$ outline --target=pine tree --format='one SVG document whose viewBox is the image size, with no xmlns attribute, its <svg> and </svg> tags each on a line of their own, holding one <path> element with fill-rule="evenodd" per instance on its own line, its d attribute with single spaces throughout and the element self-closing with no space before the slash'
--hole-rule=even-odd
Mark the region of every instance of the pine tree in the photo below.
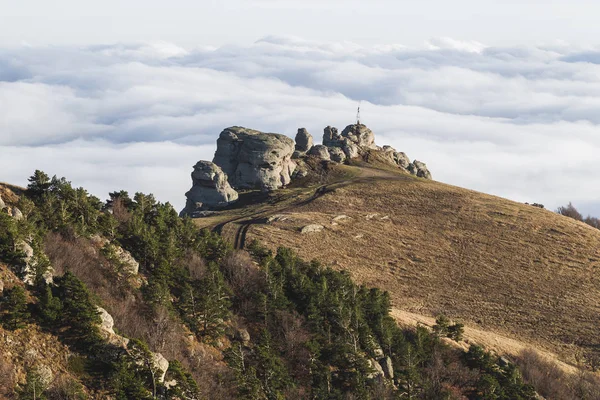
<svg viewBox="0 0 600 400">
<path fill-rule="evenodd" d="M 5 328 L 12 330 L 20 329 L 24 327 L 30 315 L 27 309 L 27 302 L 26 293 L 23 287 L 19 286 L 14 286 L 13 288 L 5 290 L 2 299 L 2 309 L 5 313 L 2 317 L 2 323 Z"/>
<path fill-rule="evenodd" d="M 57 279 L 58 291 L 59 296 L 63 303 L 63 309 L 61 321 L 64 326 L 69 326 L 71 333 L 75 336 L 89 342 L 95 342 L 99 339 L 98 326 L 101 322 L 97 308 L 91 299 L 91 294 L 82 282 L 75 275 L 70 272 L 66 272 L 61 278 Z"/>
</svg>

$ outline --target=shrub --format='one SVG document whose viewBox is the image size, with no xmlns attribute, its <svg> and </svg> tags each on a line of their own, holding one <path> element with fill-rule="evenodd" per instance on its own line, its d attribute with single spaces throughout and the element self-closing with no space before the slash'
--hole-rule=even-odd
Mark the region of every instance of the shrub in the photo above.
<svg viewBox="0 0 600 400">
<path fill-rule="evenodd" d="M 583 221 L 583 217 L 581 213 L 574 207 L 572 203 L 570 203 L 566 206 L 562 206 L 558 208 L 556 212 L 561 215 L 566 216 L 579 221 Z"/>
<path fill-rule="evenodd" d="M 5 290 L 2 300 L 2 310 L 4 311 L 4 315 L 2 315 L 2 323 L 5 328 L 12 330 L 19 329 L 24 327 L 30 315 L 27 308 L 27 302 L 26 293 L 23 287 L 19 286 L 14 286 L 13 288 Z"/>
</svg>

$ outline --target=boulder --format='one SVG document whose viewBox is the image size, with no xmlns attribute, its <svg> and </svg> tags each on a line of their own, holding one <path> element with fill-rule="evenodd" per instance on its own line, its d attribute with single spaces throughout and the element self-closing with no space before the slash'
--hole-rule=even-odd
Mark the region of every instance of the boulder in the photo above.
<svg viewBox="0 0 600 400">
<path fill-rule="evenodd" d="M 301 153 L 306 153 L 313 145 L 313 138 L 311 134 L 304 128 L 299 128 L 297 133 L 295 137 L 295 150 Z"/>
<path fill-rule="evenodd" d="M 34 285 L 35 275 L 35 267 L 36 263 L 34 255 L 34 250 L 30 244 L 22 240 L 20 240 L 15 244 L 16 250 L 20 251 L 23 255 L 22 262 L 23 260 L 23 266 L 21 270 L 21 274 L 25 283 L 30 285 Z"/>
<path fill-rule="evenodd" d="M 20 210 L 16 207 L 12 207 L 11 210 L 10 214 L 15 220 L 19 221 L 23 219 L 24 217 L 24 216 Z"/>
<path fill-rule="evenodd" d="M 408 168 L 407 168 L 410 173 L 415 176 L 427 179 L 432 179 L 432 176 L 425 163 L 415 160 L 413 163 L 409 164 Z"/>
<path fill-rule="evenodd" d="M 373 132 L 363 124 L 353 124 L 347 126 L 342 132 L 341 136 L 349 139 L 358 146 L 366 148 L 375 148 L 374 140 L 375 141 Z"/>
<path fill-rule="evenodd" d="M 115 333 L 113 329 L 114 324 L 114 320 L 112 316 L 104 309 L 101 307 L 96 306 L 98 313 L 99 311 L 99 316 L 101 320 L 99 327 L 102 331 L 106 332 L 106 333 L 114 335 Z"/>
<path fill-rule="evenodd" d="M 316 232 L 320 232 L 325 228 L 321 225 L 317 224 L 312 224 L 305 226 L 301 229 L 301 233 L 304 234 Z"/>
<path fill-rule="evenodd" d="M 153 353 L 152 356 L 154 367 L 157 371 L 157 380 L 159 383 L 163 383 L 167 372 L 169 367 L 169 363 L 167 359 L 163 355 L 159 353 Z"/>
<path fill-rule="evenodd" d="M 382 369 L 385 377 L 389 379 L 393 379 L 394 378 L 394 374 L 393 365 L 391 358 L 387 355 L 386 357 L 380 360 L 379 362 Z"/>
<path fill-rule="evenodd" d="M 331 160 L 335 162 L 342 163 L 346 160 L 346 155 L 342 149 L 338 147 L 332 147 L 328 149 L 330 157 Z"/>
<path fill-rule="evenodd" d="M 191 174 L 192 182 L 192 187 L 186 194 L 187 201 L 186 206 L 181 212 L 181 216 L 192 216 L 199 211 L 220 209 L 238 200 L 238 193 L 230 186 L 227 176 L 219 166 L 214 163 L 207 161 L 198 161 L 195 166 Z"/>
<path fill-rule="evenodd" d="M 360 150 L 358 146 L 349 139 L 345 138 L 341 143 L 341 147 L 345 154 L 348 159 L 351 159 L 356 158 L 360 156 Z"/>
<path fill-rule="evenodd" d="M 295 149 L 295 144 L 293 140 L 284 135 L 272 133 L 265 133 L 241 127 L 232 127 L 224 130 L 217 141 L 217 149 L 213 160 L 225 173 L 231 186 L 236 189 L 260 189 L 264 191 L 272 191 L 290 183 L 292 174 L 297 164 L 291 159 Z"/>
<path fill-rule="evenodd" d="M 6 206 L 0 194 L 0 210 L 4 210 L 2 209 L 6 208 Z"/>
<path fill-rule="evenodd" d="M 395 154 L 394 152 L 394 157 L 396 164 L 397 164 L 404 169 L 408 169 L 409 164 L 410 166 L 410 161 L 407 155 L 403 152 L 396 152 Z"/>
<path fill-rule="evenodd" d="M 373 379 L 380 378 L 384 377 L 384 373 L 383 369 L 379 363 L 373 359 L 368 359 L 369 367 L 374 371 L 367 375 L 367 379 Z"/>
<path fill-rule="evenodd" d="M 341 141 L 341 137 L 338 132 L 337 128 L 329 126 L 327 126 L 324 130 L 323 140 L 322 141 L 322 145 L 323 145 L 327 147 L 335 147 L 340 146 Z"/>
<path fill-rule="evenodd" d="M 314 145 L 307 154 L 310 155 L 315 156 L 323 160 L 330 160 L 330 155 L 328 147 L 324 145 Z"/>
<path fill-rule="evenodd" d="M 236 330 L 235 337 L 238 341 L 239 340 L 245 344 L 250 342 L 251 338 L 249 333 L 247 329 L 243 328 L 240 328 Z"/>
</svg>

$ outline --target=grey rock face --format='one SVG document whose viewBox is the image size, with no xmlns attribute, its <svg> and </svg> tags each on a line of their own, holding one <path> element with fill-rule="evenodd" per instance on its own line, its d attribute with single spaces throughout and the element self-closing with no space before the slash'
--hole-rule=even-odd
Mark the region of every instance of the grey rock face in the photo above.
<svg viewBox="0 0 600 400">
<path fill-rule="evenodd" d="M 296 166 L 292 158 L 295 148 L 295 144 L 293 140 L 284 135 L 271 133 L 264 133 L 254 130 L 241 127 L 232 127 L 224 130 L 217 141 L 217 148 L 213 162 L 220 167 L 227 176 L 232 187 L 236 189 L 251 189 L 258 188 L 264 191 L 271 191 L 290 183 L 292 174 Z"/>
<path fill-rule="evenodd" d="M 379 363 L 373 359 L 369 359 L 368 361 L 369 363 L 369 367 L 374 371 L 367 375 L 367 379 L 379 379 L 384 377 L 384 373 L 383 369 Z"/>
<path fill-rule="evenodd" d="M 328 126 L 324 129 L 324 133 L 322 143 L 325 146 L 330 147 L 334 147 L 339 146 L 341 141 L 341 137 L 338 132 L 337 128 L 329 126 Z"/>
<path fill-rule="evenodd" d="M 394 375 L 393 364 L 391 358 L 388 356 L 380 360 L 380 365 L 386 378 L 390 379 L 394 379 Z"/>
<path fill-rule="evenodd" d="M 163 355 L 159 353 L 153 353 L 152 356 L 154 368 L 158 370 L 157 375 L 157 380 L 159 383 L 163 383 L 167 372 L 169 367 L 169 363 L 167 359 Z"/>
<path fill-rule="evenodd" d="M 328 147 L 327 147 L 323 145 L 314 145 L 307 154 L 310 155 L 315 156 L 321 159 L 326 160 L 330 160 L 330 155 Z"/>
<path fill-rule="evenodd" d="M 100 329 L 106 332 L 111 334 L 115 334 L 114 330 L 113 329 L 114 324 L 114 320 L 112 316 L 103 308 L 99 307 L 96 307 L 100 317 L 101 321 L 100 325 Z"/>
<path fill-rule="evenodd" d="M 301 229 L 301 233 L 304 234 L 312 233 L 316 232 L 320 232 L 325 228 L 321 225 L 317 224 L 312 224 L 310 225 L 305 226 Z"/>
<path fill-rule="evenodd" d="M 396 152 L 398 153 L 394 153 L 394 157 L 397 164 L 401 167 L 405 169 L 407 169 L 410 164 L 410 160 L 407 155 L 403 152 Z"/>
<path fill-rule="evenodd" d="M 188 215 L 193 217 L 195 213 L 205 210 L 211 210 L 222 208 L 234 202 L 238 199 L 238 194 L 230 185 L 228 181 L 227 176 L 218 165 L 208 161 L 200 161 L 194 166 L 194 170 L 191 175 L 193 183 L 192 187 L 186 194 L 187 199 L 186 206 L 181 213 L 182 216 Z"/>
<path fill-rule="evenodd" d="M 299 128 L 295 138 L 295 150 L 301 152 L 307 152 L 313 145 L 313 138 L 311 134 L 304 128 Z"/>
<path fill-rule="evenodd" d="M 407 169 L 413 175 L 417 175 L 415 176 L 423 178 L 428 179 L 432 179 L 432 176 L 425 163 L 415 160 L 414 162 L 409 165 Z"/>
<path fill-rule="evenodd" d="M 357 145 L 347 138 L 345 138 L 342 142 L 342 147 L 341 147 L 345 154 L 347 158 L 351 159 L 356 158 L 360 156 L 360 150 L 358 146 L 359 145 Z"/>
<path fill-rule="evenodd" d="M 6 208 L 5 202 L 3 200 L 1 196 L 0 197 L 0 210 L 4 210 L 2 209 Z"/>
<path fill-rule="evenodd" d="M 348 138 L 354 143 L 361 147 L 370 148 L 375 148 L 374 140 L 375 141 L 373 132 L 363 124 L 353 124 L 347 126 L 342 132 L 342 137 Z"/>
<path fill-rule="evenodd" d="M 13 218 L 18 221 L 22 220 L 24 217 L 24 216 L 20 210 L 16 207 L 12 207 L 11 211 L 10 213 Z"/>
<path fill-rule="evenodd" d="M 338 147 L 332 147 L 327 150 L 329 150 L 330 158 L 331 160 L 339 163 L 343 163 L 346 159 L 346 155 L 342 149 Z"/>
</svg>

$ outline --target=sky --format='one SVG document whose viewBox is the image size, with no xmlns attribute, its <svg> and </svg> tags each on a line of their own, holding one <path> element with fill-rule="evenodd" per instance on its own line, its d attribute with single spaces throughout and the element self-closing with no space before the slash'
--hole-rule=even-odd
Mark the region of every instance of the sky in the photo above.
<svg viewBox="0 0 600 400">
<path fill-rule="evenodd" d="M 24 185 L 35 169 L 62 176 L 103 199 L 113 190 L 143 191 L 182 209 L 193 165 L 200 159 L 212 159 L 218 134 L 226 127 L 236 125 L 294 136 L 299 127 L 306 127 L 319 143 L 326 125 L 342 128 L 353 122 L 359 102 L 363 120 L 375 133 L 377 145 L 390 145 L 427 164 L 436 180 L 520 201 L 542 203 L 552 210 L 571 201 L 585 214 L 600 215 L 600 156 L 600 40 L 600 26 L 592 17 L 600 12 L 600 5 L 589 1 L 394 1 L 314 0 L 138 1 L 0 1 L 0 181 Z"/>
</svg>

